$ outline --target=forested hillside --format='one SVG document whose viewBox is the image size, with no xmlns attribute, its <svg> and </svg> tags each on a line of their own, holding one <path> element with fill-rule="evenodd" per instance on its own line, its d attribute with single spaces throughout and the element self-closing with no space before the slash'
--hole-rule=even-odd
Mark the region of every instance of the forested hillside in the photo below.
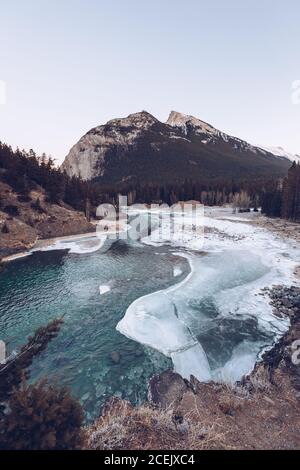
<svg viewBox="0 0 300 470">
<path fill-rule="evenodd" d="M 19 150 L 13 151 L 11 147 L 0 142 L 0 179 L 11 186 L 14 191 L 26 198 L 31 190 L 39 186 L 45 190 L 47 195 L 47 200 L 52 203 L 63 201 L 77 209 L 84 209 L 83 202 L 87 196 L 88 188 L 88 184 L 83 182 L 78 178 L 70 178 L 64 173 L 59 168 L 55 167 L 54 160 L 44 154 L 39 157 L 32 149 L 28 152 Z"/>
<path fill-rule="evenodd" d="M 38 156 L 32 149 L 28 152 L 19 150 L 13 151 L 10 146 L 0 143 L 0 181 L 9 185 L 16 194 L 19 202 L 24 203 L 30 203 L 38 211 L 40 200 L 31 200 L 30 193 L 39 187 L 45 194 L 45 201 L 49 204 L 65 204 L 70 208 L 81 211 L 88 215 L 94 216 L 96 208 L 102 202 L 117 204 L 119 194 L 128 195 L 128 204 L 141 203 L 166 203 L 170 205 L 183 200 L 197 200 L 206 205 L 239 204 L 243 199 L 244 208 L 262 206 L 262 212 L 267 215 L 284 218 L 296 221 L 300 220 L 300 164 L 293 163 L 286 179 L 259 177 L 255 179 L 246 179 L 222 177 L 207 181 L 205 178 L 181 178 L 179 174 L 171 183 L 148 182 L 143 184 L 138 180 L 125 181 L 121 183 L 107 185 L 96 180 L 92 181 L 84 181 L 77 176 L 69 177 L 66 173 L 56 166 L 53 159 L 45 154 Z M 0 210 L 3 210 L 3 194 L 0 193 Z M 4 211 L 14 216 L 14 208 L 8 208 Z"/>
<path fill-rule="evenodd" d="M 39 157 L 32 151 L 27 153 L 19 150 L 14 151 L 8 146 L 0 143 L 0 258 L 28 250 L 34 245 L 38 238 L 49 238 L 89 232 L 95 229 L 90 223 L 84 212 L 89 205 L 87 185 L 77 178 L 69 178 L 54 166 L 53 160 L 43 155 Z"/>
</svg>

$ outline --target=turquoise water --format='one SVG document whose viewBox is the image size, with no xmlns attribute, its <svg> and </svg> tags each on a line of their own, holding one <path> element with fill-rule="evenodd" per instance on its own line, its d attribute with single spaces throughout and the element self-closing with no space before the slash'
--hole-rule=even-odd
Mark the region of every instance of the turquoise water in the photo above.
<svg viewBox="0 0 300 470">
<path fill-rule="evenodd" d="M 147 389 L 147 383 L 150 376 L 172 366 L 171 361 L 159 353 L 127 338 L 116 331 L 115 326 L 123 316 L 128 306 L 138 297 L 169 286 L 182 280 L 190 270 L 187 260 L 172 254 L 168 247 L 155 248 L 131 242 L 117 241 L 107 253 L 97 252 L 86 254 L 70 254 L 67 250 L 36 252 L 30 256 L 7 265 L 0 275 L 0 338 L 7 342 L 9 352 L 19 348 L 39 326 L 45 325 L 52 319 L 64 315 L 64 324 L 58 336 L 49 345 L 47 350 L 34 360 L 32 374 L 33 380 L 46 376 L 72 388 L 73 394 L 81 399 L 88 420 L 98 416 L 101 407 L 107 398 L 113 395 L 128 399 L 135 403 L 145 400 Z M 99 285 L 109 285 L 110 291 L 100 296 L 99 292 Z M 183 273 L 174 279 L 173 270 L 176 265 Z M 111 353 L 119 353 L 119 362 L 115 363 L 111 357 Z"/>
</svg>

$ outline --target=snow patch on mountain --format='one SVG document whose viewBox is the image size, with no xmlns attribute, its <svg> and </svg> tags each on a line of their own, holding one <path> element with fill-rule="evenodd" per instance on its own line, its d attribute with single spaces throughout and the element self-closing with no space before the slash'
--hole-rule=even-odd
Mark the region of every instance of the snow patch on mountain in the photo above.
<svg viewBox="0 0 300 470">
<path fill-rule="evenodd" d="M 300 163 L 300 155 L 291 153 L 286 151 L 285 149 L 280 146 L 276 147 L 277 146 L 265 147 L 263 146 L 260 148 L 274 155 L 279 157 L 283 157 L 288 159 L 292 161 L 292 162 L 295 161 L 298 163 Z"/>
<path fill-rule="evenodd" d="M 110 120 L 106 124 L 95 127 L 85 134 L 71 149 L 62 166 L 62 170 L 66 171 L 69 176 L 80 176 L 84 181 L 98 177 L 109 180 L 117 179 L 121 181 L 131 175 L 141 174 L 143 172 L 141 162 L 145 162 L 148 154 L 154 156 L 153 165 L 157 165 L 157 175 L 165 165 L 165 160 L 169 161 L 172 156 L 174 160 L 174 167 L 178 168 L 178 174 L 185 173 L 184 158 L 189 156 L 190 152 L 194 155 L 193 162 L 205 160 L 209 154 L 222 154 L 229 163 L 231 158 L 237 156 L 242 159 L 241 164 L 246 167 L 253 164 L 253 159 L 261 169 L 268 164 L 267 159 L 276 167 L 285 167 L 288 162 L 282 162 L 267 151 L 220 131 L 211 125 L 195 117 L 172 111 L 166 123 L 162 123 L 148 112 L 144 111 L 132 114 L 127 117 Z M 183 158 L 178 157 L 181 149 Z M 152 167 L 149 171 L 155 173 Z M 208 172 L 205 166 L 203 170 Z M 156 179 L 156 173 L 152 177 Z M 144 176 L 149 178 L 148 174 Z"/>
<path fill-rule="evenodd" d="M 245 141 L 233 136 L 231 136 L 217 129 L 211 125 L 206 122 L 199 119 L 193 116 L 184 114 L 176 111 L 171 111 L 171 112 L 166 123 L 170 126 L 181 129 L 184 134 L 188 135 L 190 131 L 197 135 L 205 136 L 206 137 L 200 141 L 205 145 L 210 143 L 214 144 L 219 140 L 223 140 L 224 142 L 232 145 L 233 149 L 238 150 L 243 150 L 250 151 L 254 153 L 266 153 L 260 148 L 252 145 Z"/>
<path fill-rule="evenodd" d="M 196 118 L 192 116 L 183 114 L 172 110 L 166 123 L 167 124 L 173 127 L 180 127 L 186 135 L 188 132 L 188 127 L 193 128 L 194 132 L 200 134 L 206 134 L 214 136 L 218 136 L 222 133 L 209 124 Z"/>
</svg>

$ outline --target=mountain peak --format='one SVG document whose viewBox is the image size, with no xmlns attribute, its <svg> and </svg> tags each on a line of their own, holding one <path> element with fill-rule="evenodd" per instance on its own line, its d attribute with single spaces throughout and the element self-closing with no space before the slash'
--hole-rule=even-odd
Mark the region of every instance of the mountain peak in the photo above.
<svg viewBox="0 0 300 470">
<path fill-rule="evenodd" d="M 131 114 L 124 118 L 119 118 L 108 121 L 107 124 L 108 125 L 124 127 L 134 126 L 135 127 L 142 127 L 146 129 L 150 127 L 154 124 L 158 122 L 158 120 L 152 115 L 148 112 L 144 110 L 143 111 Z"/>
<path fill-rule="evenodd" d="M 184 114 L 176 111 L 171 111 L 171 112 L 166 123 L 167 124 L 173 127 L 178 127 L 183 129 L 187 134 L 188 128 L 192 128 L 197 133 L 202 134 L 206 134 L 215 135 L 219 134 L 219 131 L 209 124 L 193 116 Z"/>
<path fill-rule="evenodd" d="M 165 183 L 181 178 L 196 181 L 210 180 L 219 177 L 234 177 L 237 173 L 241 178 L 252 177 L 256 168 L 255 175 L 263 176 L 271 172 L 275 175 L 283 176 L 289 166 L 288 162 L 272 155 L 239 139 L 228 135 L 220 131 L 209 124 L 193 116 L 180 113 L 175 111 L 171 112 L 166 124 L 162 123 L 146 111 L 140 111 L 123 118 L 113 119 L 104 124 L 92 129 L 79 140 L 71 149 L 64 162 L 62 167 L 70 176 L 79 175 L 85 180 L 97 178 L 106 184 L 120 183 L 133 177 L 142 182 L 158 182 Z"/>
</svg>

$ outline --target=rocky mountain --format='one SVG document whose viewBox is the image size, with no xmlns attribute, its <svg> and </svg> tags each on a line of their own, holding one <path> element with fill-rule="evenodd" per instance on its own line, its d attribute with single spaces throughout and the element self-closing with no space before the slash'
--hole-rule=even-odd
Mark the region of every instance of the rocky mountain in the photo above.
<svg viewBox="0 0 300 470">
<path fill-rule="evenodd" d="M 172 111 L 166 123 L 161 122 L 146 111 L 128 115 L 127 118 L 115 119 L 92 129 L 80 139 L 78 143 L 72 147 L 62 166 L 69 176 L 81 176 L 84 180 L 91 179 L 96 179 L 104 183 L 113 184 L 138 180 L 142 182 L 167 182 L 187 178 L 194 180 L 214 180 L 220 178 L 248 179 L 260 177 L 280 177 L 285 175 L 290 165 L 290 161 L 286 157 L 275 156 L 269 151 L 253 146 L 242 140 L 228 135 L 220 131 L 209 124 L 194 117 Z"/>
</svg>

